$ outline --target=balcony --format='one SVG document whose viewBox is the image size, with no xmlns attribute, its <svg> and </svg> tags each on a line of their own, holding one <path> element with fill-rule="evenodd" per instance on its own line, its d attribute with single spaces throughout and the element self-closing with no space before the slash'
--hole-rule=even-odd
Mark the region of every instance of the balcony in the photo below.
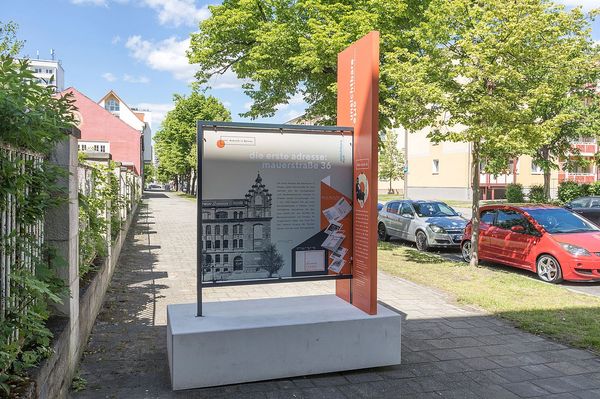
<svg viewBox="0 0 600 399">
<path fill-rule="evenodd" d="M 558 177 L 559 182 L 567 181 L 571 181 L 579 183 L 594 183 L 597 179 L 596 174 L 590 172 L 584 173 L 576 173 L 564 172 L 560 171 Z"/>
<path fill-rule="evenodd" d="M 504 174 L 495 176 L 491 174 L 487 174 L 483 173 L 484 174 L 480 174 L 480 185 L 484 186 L 499 185 L 506 185 L 514 182 L 514 174 Z"/>
</svg>

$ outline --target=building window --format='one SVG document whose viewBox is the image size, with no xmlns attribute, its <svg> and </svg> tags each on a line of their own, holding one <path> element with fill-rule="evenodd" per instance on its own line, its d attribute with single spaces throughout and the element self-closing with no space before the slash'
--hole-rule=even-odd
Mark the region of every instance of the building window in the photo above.
<svg viewBox="0 0 600 399">
<path fill-rule="evenodd" d="M 264 230 L 262 224 L 255 224 L 253 227 L 253 241 L 254 239 L 253 245 L 254 249 L 260 248 L 262 247 Z"/>
<path fill-rule="evenodd" d="M 79 146 L 78 146 L 80 151 L 86 151 L 87 147 L 85 144 L 79 144 Z"/>
<path fill-rule="evenodd" d="M 241 220 L 243 217 L 243 212 L 240 211 L 238 215 L 238 216 Z"/>
<path fill-rule="evenodd" d="M 543 174 L 543 169 L 538 165 L 534 162 L 532 161 L 531 169 L 531 173 L 534 174 Z"/>
<path fill-rule="evenodd" d="M 105 109 L 111 112 L 116 112 L 120 111 L 120 106 L 119 102 L 114 99 L 109 99 L 105 104 Z"/>
<path fill-rule="evenodd" d="M 223 257 L 223 263 L 226 264 L 229 262 L 228 255 L 229 254 L 224 254 Z"/>
<path fill-rule="evenodd" d="M 34 68 L 34 73 L 42 73 L 42 69 L 40 68 Z"/>
<path fill-rule="evenodd" d="M 216 255 L 215 256 L 215 263 L 218 263 L 216 264 L 220 263 L 221 259 L 220 255 L 218 254 Z"/>
<path fill-rule="evenodd" d="M 221 226 L 217 225 L 215 227 L 215 235 L 220 235 L 220 227 Z"/>
<path fill-rule="evenodd" d="M 210 255 L 206 255 L 205 260 L 207 265 L 208 263 L 209 265 L 212 264 L 212 256 Z"/>
<path fill-rule="evenodd" d="M 227 217 L 227 212 L 223 211 L 218 211 L 220 212 L 216 212 L 216 219 L 226 219 Z"/>
<path fill-rule="evenodd" d="M 227 235 L 229 234 L 228 231 L 228 225 L 224 225 L 223 228 L 223 235 Z"/>
<path fill-rule="evenodd" d="M 223 240 L 223 249 L 228 249 L 228 242 L 230 241 L 226 240 Z"/>
<path fill-rule="evenodd" d="M 212 234 L 211 231 L 211 227 L 212 226 L 208 225 L 206 227 L 206 235 L 210 235 Z"/>
<path fill-rule="evenodd" d="M 52 74 L 53 72 L 53 70 L 51 69 L 47 69 L 44 71 L 48 74 Z"/>
<path fill-rule="evenodd" d="M 243 248 L 243 239 L 239 239 L 239 248 Z"/>
<path fill-rule="evenodd" d="M 233 214 L 233 218 L 236 219 L 238 218 L 238 212 L 234 212 Z"/>
<path fill-rule="evenodd" d="M 439 174 L 440 167 L 439 165 L 439 161 L 438 159 L 434 159 L 432 165 L 432 173 L 435 174 Z"/>
<path fill-rule="evenodd" d="M 220 272 L 220 268 L 215 268 L 215 272 Z"/>
<path fill-rule="evenodd" d="M 263 205 L 263 199 L 261 195 L 257 195 L 255 198 L 255 205 Z"/>
<path fill-rule="evenodd" d="M 206 240 L 206 248 L 208 249 L 212 249 L 212 241 L 208 240 L 207 242 Z"/>
<path fill-rule="evenodd" d="M 241 256 L 237 256 L 234 258 L 234 262 L 233 267 L 234 271 L 242 271 L 243 269 L 243 259 Z"/>
<path fill-rule="evenodd" d="M 221 244 L 220 240 L 215 240 L 214 247 L 216 249 L 220 249 L 221 245 L 219 244 Z"/>
</svg>

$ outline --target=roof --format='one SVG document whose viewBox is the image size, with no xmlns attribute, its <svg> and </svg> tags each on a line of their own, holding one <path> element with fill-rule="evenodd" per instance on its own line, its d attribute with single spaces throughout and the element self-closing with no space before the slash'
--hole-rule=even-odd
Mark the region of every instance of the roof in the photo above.
<svg viewBox="0 0 600 399">
<path fill-rule="evenodd" d="M 75 105 L 78 106 L 77 102 L 84 102 L 89 111 L 93 112 L 94 117 L 102 118 L 104 121 L 113 127 L 128 133 L 137 135 L 135 137 L 140 137 L 141 133 L 119 118 L 114 116 L 113 114 L 85 95 L 73 87 L 68 87 L 68 88 L 57 94 L 57 96 L 61 96 L 71 92 L 75 99 Z M 91 137 L 85 137 L 84 130 L 91 127 L 85 125 L 85 119 L 83 119 L 80 126 L 79 126 L 82 131 L 82 139 L 86 140 L 95 139 Z M 100 137 L 97 139 L 106 140 L 106 137 Z"/>
<path fill-rule="evenodd" d="M 106 100 L 106 98 L 112 95 L 114 97 L 119 101 L 120 105 L 120 106 L 124 106 L 130 111 L 135 114 L 138 118 L 139 119 L 143 122 L 143 119 L 140 119 L 140 117 L 129 107 L 125 101 L 123 101 L 111 88 L 108 93 L 103 96 L 98 102 L 99 105 L 101 102 Z"/>
</svg>

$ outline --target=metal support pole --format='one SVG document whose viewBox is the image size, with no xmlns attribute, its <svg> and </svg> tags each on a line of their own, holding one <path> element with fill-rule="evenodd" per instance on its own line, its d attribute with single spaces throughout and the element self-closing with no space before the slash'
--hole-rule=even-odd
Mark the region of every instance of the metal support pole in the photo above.
<svg viewBox="0 0 600 399">
<path fill-rule="evenodd" d="M 407 129 L 404 129 L 405 138 L 404 151 L 405 164 L 404 183 L 404 199 L 408 199 L 408 176 L 409 172 L 408 167 L 409 166 L 408 161 L 408 135 L 409 133 Z"/>
<path fill-rule="evenodd" d="M 196 240 L 197 252 L 197 317 L 202 317 L 202 272 L 203 268 L 202 261 L 202 182 L 201 165 L 203 141 L 202 127 L 198 123 L 197 134 L 197 167 L 196 171 L 197 177 L 197 186 L 196 190 L 197 200 L 197 238 Z"/>
</svg>

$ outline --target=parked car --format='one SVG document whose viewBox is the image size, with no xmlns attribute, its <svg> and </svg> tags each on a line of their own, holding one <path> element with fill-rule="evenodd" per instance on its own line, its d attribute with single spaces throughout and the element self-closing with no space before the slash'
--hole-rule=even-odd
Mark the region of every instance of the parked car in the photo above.
<svg viewBox="0 0 600 399">
<path fill-rule="evenodd" d="M 437 201 L 394 200 L 387 203 L 379 213 L 378 220 L 378 234 L 380 239 L 386 241 L 393 237 L 415 242 L 418 249 L 424 251 L 432 247 L 459 247 L 463 236 L 463 231 L 467 222 L 463 217 L 447 204 Z"/>
<path fill-rule="evenodd" d="M 162 186 L 158 184 L 154 183 L 150 183 L 147 187 L 148 190 L 161 190 L 162 188 Z"/>
<path fill-rule="evenodd" d="M 588 197 L 581 197 L 574 200 L 566 204 L 565 203 L 565 208 L 573 211 L 581 215 L 597 225 L 600 225 L 600 196 L 590 196 Z"/>
<path fill-rule="evenodd" d="M 481 259 L 529 270 L 536 273 L 541 280 L 552 283 L 558 283 L 563 280 L 576 281 L 600 281 L 600 228 L 582 217 L 561 207 L 546 205 L 491 205 L 480 207 L 480 218 L 479 257 Z M 466 262 L 471 260 L 471 223 L 466 228 L 461 245 L 463 258 Z"/>
</svg>

